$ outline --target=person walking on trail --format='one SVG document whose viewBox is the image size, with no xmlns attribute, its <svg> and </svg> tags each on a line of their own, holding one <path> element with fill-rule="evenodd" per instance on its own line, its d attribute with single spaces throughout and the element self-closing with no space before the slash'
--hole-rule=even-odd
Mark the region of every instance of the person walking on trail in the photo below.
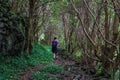
<svg viewBox="0 0 120 80">
<path fill-rule="evenodd" d="M 58 41 L 56 39 L 58 38 L 54 37 L 54 40 L 52 42 L 52 50 L 54 58 L 55 60 L 56 58 L 56 57 L 58 50 L 57 51 Z"/>
</svg>

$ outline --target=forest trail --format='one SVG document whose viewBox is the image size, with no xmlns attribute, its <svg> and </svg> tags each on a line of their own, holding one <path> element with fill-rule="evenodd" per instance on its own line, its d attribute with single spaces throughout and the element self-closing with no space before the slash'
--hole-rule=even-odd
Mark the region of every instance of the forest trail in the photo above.
<svg viewBox="0 0 120 80">
<path fill-rule="evenodd" d="M 20 76 L 20 80 L 32 80 L 30 79 L 31 77 L 34 73 L 34 72 L 38 71 L 39 67 L 42 67 L 46 65 L 47 64 L 38 64 L 38 65 L 32 68 L 25 70 L 25 72 L 23 72 L 21 78 Z"/>
<path fill-rule="evenodd" d="M 57 78 L 60 80 L 93 80 L 92 77 L 93 76 L 88 75 L 83 71 L 81 67 L 76 65 L 75 62 L 68 59 L 63 58 L 59 56 L 58 57 L 58 58 L 51 63 L 45 64 L 41 64 L 41 63 L 34 67 L 30 69 L 28 69 L 21 75 L 20 80 L 33 80 L 31 78 L 33 74 L 37 71 L 39 71 L 37 70 L 41 67 L 45 67 L 44 66 L 54 63 L 53 64 L 60 66 L 63 66 L 64 70 L 64 71 L 65 72 L 56 74 Z M 52 76 L 47 80 L 54 80 Z"/>
</svg>

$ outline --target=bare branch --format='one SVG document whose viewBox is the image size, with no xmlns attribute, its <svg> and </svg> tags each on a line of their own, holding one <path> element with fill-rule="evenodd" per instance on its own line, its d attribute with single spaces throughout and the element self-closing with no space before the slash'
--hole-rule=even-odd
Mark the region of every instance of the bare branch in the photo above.
<svg viewBox="0 0 120 80">
<path fill-rule="evenodd" d="M 115 44 L 111 42 L 106 39 L 105 38 L 103 34 L 98 26 L 99 26 L 97 22 L 95 22 L 97 26 L 98 30 L 102 37 L 104 41 L 110 44 L 115 47 L 116 47 L 116 44 Z M 92 15 L 94 19 L 95 21 L 95 17 L 93 13 L 87 3 L 86 0 L 83 0 L 87 9 L 88 9 L 91 15 Z"/>
<path fill-rule="evenodd" d="M 73 2 L 73 0 L 70 0 L 70 2 L 73 8 L 77 14 L 78 17 L 80 21 L 84 32 L 87 37 L 92 44 L 94 47 L 95 45 L 95 43 L 89 35 L 84 27 L 84 25 L 80 16 L 80 14 L 78 10 L 76 8 Z"/>
</svg>

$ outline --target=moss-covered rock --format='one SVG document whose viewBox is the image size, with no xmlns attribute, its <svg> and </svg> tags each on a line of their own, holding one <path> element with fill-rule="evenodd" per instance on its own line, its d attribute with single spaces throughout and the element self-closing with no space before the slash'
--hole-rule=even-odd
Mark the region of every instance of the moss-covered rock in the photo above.
<svg viewBox="0 0 120 80">
<path fill-rule="evenodd" d="M 17 54 L 21 52 L 23 48 L 24 44 L 23 46 L 24 42 L 24 37 L 20 29 L 19 28 L 20 24 L 22 24 L 21 22 L 21 18 L 15 13 L 11 11 L 11 6 L 10 8 L 9 0 L 0 0 L 0 53 L 5 55 L 7 54 L 11 54 L 9 55 L 13 54 Z"/>
</svg>

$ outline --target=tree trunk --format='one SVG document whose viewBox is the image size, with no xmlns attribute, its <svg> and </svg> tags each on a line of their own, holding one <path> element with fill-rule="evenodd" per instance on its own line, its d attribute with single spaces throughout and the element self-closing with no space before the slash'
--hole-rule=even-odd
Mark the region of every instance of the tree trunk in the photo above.
<svg viewBox="0 0 120 80">
<path fill-rule="evenodd" d="M 105 39 L 108 40 L 109 40 L 109 17 L 107 3 L 108 5 L 107 0 L 104 1 L 104 5 L 105 17 L 105 23 L 104 27 L 105 31 Z M 109 71 L 109 68 L 110 64 L 108 60 L 107 59 L 108 55 L 109 57 L 109 52 L 110 52 L 108 47 L 108 43 L 106 42 L 105 41 L 104 51 L 103 49 L 104 53 L 103 51 L 104 54 L 102 55 L 103 59 L 103 66 L 105 70 Z"/>
<path fill-rule="evenodd" d="M 67 34 L 67 24 L 64 12 L 62 16 L 63 26 L 64 35 L 64 39 L 65 43 L 64 41 L 65 45 L 65 48 L 67 48 L 67 39 L 68 41 Z"/>
<path fill-rule="evenodd" d="M 28 33 L 26 39 L 27 37 L 26 46 L 26 53 L 30 53 L 32 48 L 32 40 L 33 42 L 32 38 L 34 35 L 33 34 L 33 30 L 32 32 L 33 28 L 32 30 L 33 26 L 33 15 L 34 1 L 33 0 L 29 0 L 29 21 L 28 19 L 29 23 L 28 21 L 28 27 L 27 28 L 28 32 L 26 33 Z"/>
</svg>

